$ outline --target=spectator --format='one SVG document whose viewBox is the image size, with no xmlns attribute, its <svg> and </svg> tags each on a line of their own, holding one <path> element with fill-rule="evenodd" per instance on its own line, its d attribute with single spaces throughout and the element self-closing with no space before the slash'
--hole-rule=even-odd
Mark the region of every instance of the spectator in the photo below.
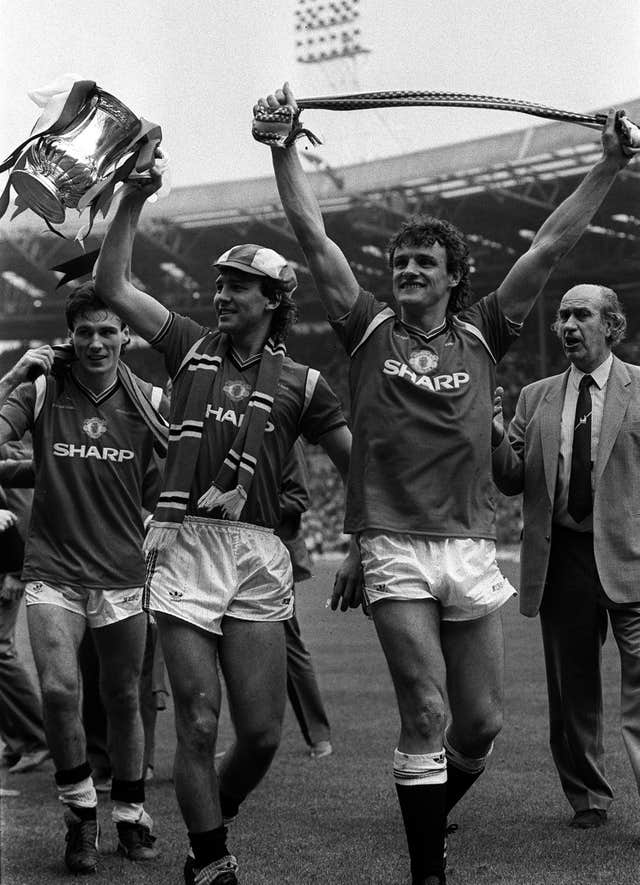
<svg viewBox="0 0 640 885">
<path fill-rule="evenodd" d="M 4 485 L 4 490 L 0 487 L 1 504 L 9 509 L 0 540 L 3 550 L 4 574 L 0 574 L 0 735 L 5 746 L 1 763 L 12 773 L 22 773 L 38 769 L 49 757 L 42 718 L 41 700 L 23 662 L 19 658 L 15 642 L 16 623 L 24 591 L 24 583 L 20 578 L 24 549 L 24 541 L 30 512 L 34 477 L 31 444 L 26 441 L 18 443 L 8 443 L 0 448 L 0 480 Z"/>
<path fill-rule="evenodd" d="M 310 654 L 303 640 L 295 609 L 295 599 L 296 585 L 311 578 L 311 565 L 301 529 L 301 516 L 309 504 L 308 482 L 302 446 L 299 440 L 293 449 L 283 475 L 280 494 L 281 518 L 277 532 L 290 554 L 293 573 L 294 612 L 289 620 L 284 621 L 287 670 L 287 694 L 312 759 L 319 759 L 332 754 L 330 725 L 320 692 Z"/>
</svg>

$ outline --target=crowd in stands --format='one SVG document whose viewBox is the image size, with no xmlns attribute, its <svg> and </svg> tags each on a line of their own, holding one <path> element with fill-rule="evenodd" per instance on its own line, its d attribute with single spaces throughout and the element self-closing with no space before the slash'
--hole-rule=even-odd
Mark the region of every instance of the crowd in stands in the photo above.
<svg viewBox="0 0 640 885">
<path fill-rule="evenodd" d="M 327 457 L 315 447 L 306 445 L 305 454 L 308 471 L 310 498 L 312 505 L 302 518 L 302 527 L 307 547 L 312 555 L 319 555 L 326 552 L 337 551 L 346 553 L 349 538 L 343 533 L 344 509 L 344 488 L 342 482 L 335 469 Z"/>
</svg>

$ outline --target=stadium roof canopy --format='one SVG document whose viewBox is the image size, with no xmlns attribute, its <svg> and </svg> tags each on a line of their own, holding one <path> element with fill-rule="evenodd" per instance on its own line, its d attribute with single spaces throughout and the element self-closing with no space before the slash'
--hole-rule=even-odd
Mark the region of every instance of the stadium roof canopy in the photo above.
<svg viewBox="0 0 640 885">
<path fill-rule="evenodd" d="M 316 152 L 305 152 L 312 182 L 322 207 L 329 235 L 341 245 L 362 285 L 383 297 L 388 297 L 388 274 L 384 252 L 386 241 L 407 215 L 422 212 L 444 217 L 459 225 L 468 234 L 474 263 L 473 289 L 480 295 L 495 287 L 551 210 L 561 202 L 600 153 L 599 132 L 571 124 L 553 123 L 530 127 L 499 135 L 336 169 L 327 168 Z M 237 241 L 264 243 L 284 253 L 297 267 L 300 282 L 299 295 L 303 323 L 300 331 L 316 328 L 323 319 L 299 248 L 283 216 L 273 179 L 269 177 L 174 189 L 165 199 L 147 207 L 136 243 L 133 271 L 138 283 L 168 305 L 211 322 L 210 292 L 213 286 L 212 260 Z M 62 229 L 68 240 L 47 231 L 42 220 L 28 211 L 11 222 L 8 215 L 0 221 L 0 314 L 3 340 L 49 339 L 65 333 L 61 310 L 67 287 L 55 289 L 59 276 L 49 268 L 80 253 L 73 238 L 80 223 L 73 209 Z M 549 287 L 552 295 L 579 281 L 604 282 L 621 292 L 631 313 L 634 294 L 640 294 L 640 216 L 640 169 L 635 162 L 619 176 L 589 230 L 555 274 Z M 104 232 L 104 221 L 99 221 L 87 241 L 86 249 L 96 248 Z M 640 121 L 640 98 L 626 104 L 629 118 Z"/>
</svg>

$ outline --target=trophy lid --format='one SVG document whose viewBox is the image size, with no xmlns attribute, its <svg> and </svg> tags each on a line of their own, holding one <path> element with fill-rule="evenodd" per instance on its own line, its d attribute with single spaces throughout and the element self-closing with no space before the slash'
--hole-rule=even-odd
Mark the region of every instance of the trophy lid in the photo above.
<svg viewBox="0 0 640 885">
<path fill-rule="evenodd" d="M 58 188 L 45 176 L 37 172 L 23 169 L 13 170 L 10 176 L 10 181 L 16 192 L 28 206 L 32 210 L 51 223 L 58 224 L 65 220 L 65 206 L 60 198 Z"/>
</svg>

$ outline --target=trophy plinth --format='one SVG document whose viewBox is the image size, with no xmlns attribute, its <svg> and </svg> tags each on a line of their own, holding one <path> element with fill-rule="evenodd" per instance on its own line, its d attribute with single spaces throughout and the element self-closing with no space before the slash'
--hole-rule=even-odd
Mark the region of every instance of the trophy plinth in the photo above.
<svg viewBox="0 0 640 885">
<path fill-rule="evenodd" d="M 65 206 L 59 190 L 46 176 L 36 171 L 16 170 L 11 175 L 11 182 L 16 192 L 29 207 L 37 214 L 54 224 L 62 223 L 65 219 Z"/>
</svg>

